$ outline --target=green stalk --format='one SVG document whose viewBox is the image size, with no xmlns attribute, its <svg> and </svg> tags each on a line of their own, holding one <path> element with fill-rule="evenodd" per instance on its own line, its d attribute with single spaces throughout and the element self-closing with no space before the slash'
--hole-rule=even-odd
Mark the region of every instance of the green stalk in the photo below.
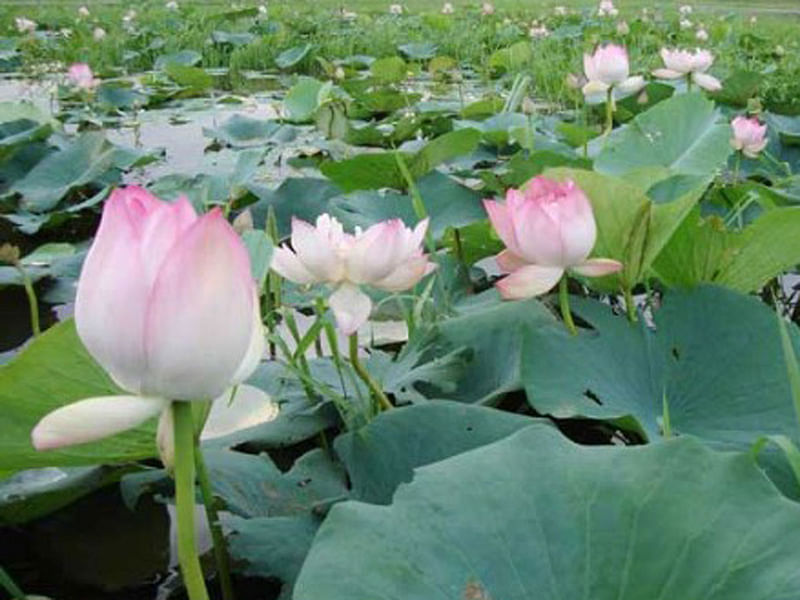
<svg viewBox="0 0 800 600">
<path fill-rule="evenodd" d="M 692 75 L 693 74 L 689 73 L 686 76 L 687 88 L 687 92 L 691 92 L 692 88 Z"/>
<path fill-rule="evenodd" d="M 626 309 L 628 320 L 632 323 L 636 322 L 637 320 L 636 310 L 631 288 L 626 286 L 623 291 L 625 301 Z"/>
<path fill-rule="evenodd" d="M 569 304 L 568 287 L 568 277 L 566 272 L 562 277 L 559 284 L 559 295 L 560 307 L 562 318 L 569 332 L 573 335 L 577 335 L 577 330 L 573 320 Z"/>
<path fill-rule="evenodd" d="M 28 274 L 21 264 L 18 263 L 14 265 L 20 273 L 28 300 L 29 306 L 31 328 L 34 337 L 38 337 L 41 333 L 39 314 L 38 302 L 32 282 Z"/>
<path fill-rule="evenodd" d="M 668 400 L 666 394 L 666 390 L 663 390 L 662 395 L 662 434 L 664 438 L 668 438 L 672 437 L 671 423 Z"/>
<path fill-rule="evenodd" d="M 175 462 L 174 469 L 177 522 L 177 536 L 178 558 L 185 587 L 190 600 L 209 600 L 195 542 L 195 524 L 194 519 L 195 507 L 194 428 L 191 403 L 183 401 L 173 401 L 172 406 L 174 426 Z"/>
<path fill-rule="evenodd" d="M 207 470 L 198 436 L 195 436 L 194 453 L 195 465 L 197 473 L 197 480 L 199 485 L 212 538 L 215 558 L 223 600 L 235 600 L 230 572 L 230 563 L 228 550 L 225 538 L 222 530 L 209 475 Z"/>
<path fill-rule="evenodd" d="M 349 336 L 349 353 L 350 361 L 357 374 L 367 386 L 379 403 L 381 410 L 388 410 L 394 408 L 380 387 L 370 375 L 361 362 L 358 353 L 358 333 L 354 333 Z"/>
<path fill-rule="evenodd" d="M 733 184 L 735 185 L 739 180 L 741 161 L 741 152 L 737 152 L 736 155 L 734 171 L 733 178 Z"/>
<path fill-rule="evenodd" d="M 613 129 L 614 98 L 613 97 L 613 87 L 609 87 L 607 91 L 606 108 L 605 134 L 609 134 Z"/>
<path fill-rule="evenodd" d="M 11 596 L 12 600 L 26 600 L 26 596 L 6 571 L 0 566 L 0 587 L 4 588 Z"/>
</svg>

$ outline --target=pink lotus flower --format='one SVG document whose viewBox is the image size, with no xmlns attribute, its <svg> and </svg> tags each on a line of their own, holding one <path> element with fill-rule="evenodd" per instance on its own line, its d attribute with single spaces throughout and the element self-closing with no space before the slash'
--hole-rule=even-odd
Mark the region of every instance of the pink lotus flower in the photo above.
<svg viewBox="0 0 800 600">
<path fill-rule="evenodd" d="M 748 118 L 744 116 L 737 116 L 731 123 L 733 135 L 730 141 L 731 145 L 735 150 L 740 151 L 746 156 L 750 158 L 757 158 L 758 154 L 766 147 L 768 141 L 766 137 L 767 128 L 766 124 L 760 124 L 757 118 Z"/>
<path fill-rule="evenodd" d="M 505 299 L 522 299 L 544 294 L 556 285 L 568 269 L 583 276 L 596 277 L 615 272 L 622 268 L 622 264 L 615 260 L 600 258 L 587 259 L 596 242 L 596 227 L 592 207 L 582 190 L 571 181 L 560 183 L 538 175 L 530 180 L 522 190 L 511 189 L 507 191 L 505 204 L 485 199 L 484 204 L 492 224 L 507 248 L 495 258 L 501 270 L 510 274 L 495 285 Z"/>
<path fill-rule="evenodd" d="M 489 16 L 495 14 L 495 9 L 494 5 L 490 2 L 483 2 L 481 12 L 482 16 Z"/>
<path fill-rule="evenodd" d="M 85 261 L 78 284 L 75 312 L 76 331 L 91 355 L 128 395 L 95 397 L 64 406 L 45 416 L 32 431 L 33 446 L 41 450 L 95 440 L 136 426 L 163 411 L 172 400 L 213 400 L 231 386 L 248 378 L 259 362 L 264 345 L 256 288 L 250 272 L 249 257 L 243 244 L 217 208 L 199 218 L 185 197 L 169 205 L 140 188 L 132 186 L 115 190 L 105 205 L 99 229 Z"/>
<path fill-rule="evenodd" d="M 95 78 L 91 69 L 87 63 L 75 63 L 69 67 L 67 75 L 69 82 L 76 87 L 87 90 L 91 89 L 99 84 L 99 80 Z"/>
<path fill-rule="evenodd" d="M 714 57 L 709 51 L 698 49 L 694 52 L 686 50 L 671 50 L 664 47 L 660 52 L 666 68 L 657 69 L 652 73 L 657 77 L 663 79 L 676 79 L 687 77 L 702 88 L 711 91 L 716 91 L 722 88 L 720 81 L 706 72 L 713 63 Z"/>
<path fill-rule="evenodd" d="M 357 229 L 355 234 L 345 233 L 341 224 L 327 213 L 317 217 L 316 226 L 296 218 L 292 219 L 291 249 L 285 245 L 274 250 L 271 268 L 283 277 L 298 284 L 327 283 L 336 287 L 329 301 L 339 327 L 345 334 L 352 335 L 369 317 L 373 302 L 358 286 L 367 285 L 391 292 L 403 291 L 411 288 L 435 267 L 422 252 L 422 244 L 428 225 L 428 219 L 423 220 L 412 230 L 407 228 L 399 218 L 380 222 L 363 231 Z"/>
<path fill-rule="evenodd" d="M 601 0 L 598 9 L 598 16 L 607 16 L 616 17 L 619 12 L 614 5 L 612 0 Z"/>
<path fill-rule="evenodd" d="M 588 81 L 583 88 L 584 96 L 592 96 L 606 93 L 610 89 L 614 89 L 625 95 L 637 92 L 645 85 L 644 77 L 638 76 L 629 77 L 629 59 L 624 47 L 613 44 L 596 47 L 593 54 L 584 54 L 583 60 L 585 77 Z"/>
</svg>

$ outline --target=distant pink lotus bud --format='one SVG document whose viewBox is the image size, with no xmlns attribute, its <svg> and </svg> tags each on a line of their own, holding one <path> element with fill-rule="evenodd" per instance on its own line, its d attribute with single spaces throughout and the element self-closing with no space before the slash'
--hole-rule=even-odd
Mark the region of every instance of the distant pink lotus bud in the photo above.
<svg viewBox="0 0 800 600">
<path fill-rule="evenodd" d="M 88 64 L 84 63 L 76 63 L 71 65 L 67 74 L 68 79 L 71 84 L 79 88 L 88 90 L 96 86 L 99 82 L 99 80 L 95 79 L 92 71 Z"/>
<path fill-rule="evenodd" d="M 709 50 L 697 49 L 693 52 L 686 50 L 672 50 L 663 47 L 660 53 L 666 67 L 652 71 L 654 75 L 661 79 L 679 79 L 685 77 L 690 77 L 692 81 L 702 88 L 711 91 L 718 91 L 722 86 L 720 81 L 706 72 L 713 63 L 714 58 Z"/>
<path fill-rule="evenodd" d="M 587 81 L 583 89 L 585 96 L 592 96 L 605 93 L 609 88 L 614 88 L 625 94 L 631 94 L 640 90 L 646 84 L 641 76 L 629 77 L 629 59 L 624 47 L 613 44 L 596 47 L 593 54 L 584 54 L 583 60 L 584 66 L 584 71 Z"/>
<path fill-rule="evenodd" d="M 756 117 L 748 118 L 744 116 L 739 116 L 734 118 L 731 124 L 733 135 L 730 141 L 732 147 L 736 150 L 740 151 L 746 156 L 750 158 L 756 158 L 761 151 L 766 147 L 768 141 L 766 135 L 767 128 L 766 124 L 761 124 Z"/>
<path fill-rule="evenodd" d="M 128 395 L 91 398 L 60 408 L 44 417 L 32 432 L 33 445 L 40 450 L 98 439 L 135 426 L 161 412 L 173 400 L 211 400 L 221 395 L 227 388 L 246 379 L 256 367 L 263 351 L 264 343 L 255 284 L 252 277 L 246 248 L 217 208 L 199 218 L 185 197 L 172 204 L 159 200 L 141 188 L 130 186 L 115 190 L 105 205 L 97 234 L 88 253 L 79 278 L 75 308 L 76 331 L 91 355 Z"/>
<path fill-rule="evenodd" d="M 508 189 L 505 204 L 490 200 L 483 200 L 491 222 L 507 249 L 495 258 L 500 269 L 511 274 L 496 283 L 501 295 L 507 299 L 522 299 L 542 294 L 553 288 L 568 269 L 584 276 L 597 277 L 618 271 L 623 266 L 618 261 L 599 258 L 588 259 L 596 240 L 596 226 L 591 204 L 581 189 L 571 181 L 560 183 L 538 175 L 529 181 L 523 189 Z"/>
<path fill-rule="evenodd" d="M 614 5 L 612 0 L 601 0 L 598 9 L 598 16 L 605 16 L 616 17 L 619 12 L 617 8 Z"/>
<path fill-rule="evenodd" d="M 347 335 L 354 333 L 368 319 L 372 306 L 371 300 L 358 286 L 366 285 L 391 292 L 408 290 L 435 268 L 422 251 L 422 245 L 429 220 L 423 220 L 412 230 L 407 228 L 399 218 L 380 222 L 363 231 L 357 229 L 355 234 L 345 233 L 340 222 L 326 213 L 317 218 L 315 226 L 296 218 L 292 220 L 291 249 L 285 245 L 274 250 L 271 268 L 283 277 L 298 284 L 327 283 L 336 288 L 329 301 L 340 329 Z"/>
</svg>

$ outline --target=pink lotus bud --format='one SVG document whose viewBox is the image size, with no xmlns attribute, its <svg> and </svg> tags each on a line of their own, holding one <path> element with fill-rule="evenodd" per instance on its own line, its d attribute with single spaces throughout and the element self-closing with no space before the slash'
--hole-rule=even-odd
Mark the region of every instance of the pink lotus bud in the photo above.
<svg viewBox="0 0 800 600">
<path fill-rule="evenodd" d="M 661 79 L 678 79 L 689 76 L 693 82 L 702 88 L 711 91 L 716 91 L 722 88 L 720 81 L 706 72 L 712 64 L 714 59 L 713 55 L 707 50 L 696 49 L 694 53 L 687 50 L 672 50 L 663 47 L 660 53 L 666 68 L 656 69 L 652 74 Z"/>
<path fill-rule="evenodd" d="M 171 400 L 208 400 L 220 396 L 227 388 L 245 380 L 256 367 L 265 348 L 255 283 L 252 279 L 247 251 L 218 208 L 199 218 L 185 197 L 171 204 L 159 200 L 141 188 L 130 186 L 115 190 L 105 205 L 97 234 L 88 253 L 78 283 L 75 311 L 76 330 L 91 355 L 129 395 L 90 398 L 62 407 L 45 416 L 32 431 L 32 442 L 40 450 L 91 441 L 129 429 L 161 413 Z"/>
<path fill-rule="evenodd" d="M 734 118 L 731 124 L 733 135 L 730 141 L 732 147 L 736 150 L 740 151 L 746 156 L 750 158 L 756 158 L 760 152 L 764 149 L 767 144 L 766 132 L 767 128 L 766 124 L 760 124 L 756 117 L 748 118 L 744 116 L 739 116 Z"/>
<path fill-rule="evenodd" d="M 84 63 L 76 63 L 71 65 L 67 74 L 68 79 L 71 84 L 79 88 L 88 90 L 96 86 L 99 82 L 99 80 L 95 79 L 92 71 L 88 64 Z"/>
<path fill-rule="evenodd" d="M 380 222 L 363 231 L 357 230 L 355 234 L 345 233 L 340 222 L 326 213 L 317 218 L 315 226 L 296 218 L 292 220 L 291 249 L 285 245 L 274 250 L 271 268 L 283 277 L 298 284 L 327 283 L 337 288 L 330 298 L 330 304 L 340 328 L 348 335 L 353 333 L 368 319 L 372 305 L 370 298 L 359 289 L 362 284 L 391 292 L 408 290 L 435 267 L 422 252 L 422 245 L 429 220 L 422 220 L 412 231 L 398 219 Z"/>
<path fill-rule="evenodd" d="M 115 190 L 106 204 L 98 232 L 88 254 L 79 280 L 75 310 L 77 331 L 90 353 L 122 388 L 132 393 L 176 400 L 206 400 L 219 396 L 231 383 L 243 363 L 253 360 L 248 354 L 263 344 L 255 290 L 246 249 L 218 208 L 199 218 L 185 197 L 169 205 L 140 188 L 132 186 Z"/>
<path fill-rule="evenodd" d="M 489 200 L 483 201 L 490 220 L 507 249 L 497 257 L 498 266 L 509 275 L 496 284 L 501 294 L 505 299 L 520 299 L 543 294 L 556 285 L 567 269 L 586 276 L 602 276 L 619 270 L 622 266 L 619 262 L 608 259 L 587 259 L 596 241 L 596 227 L 591 204 L 581 189 L 571 181 L 560 183 L 538 175 L 529 181 L 522 190 L 508 189 L 505 204 Z"/>
</svg>

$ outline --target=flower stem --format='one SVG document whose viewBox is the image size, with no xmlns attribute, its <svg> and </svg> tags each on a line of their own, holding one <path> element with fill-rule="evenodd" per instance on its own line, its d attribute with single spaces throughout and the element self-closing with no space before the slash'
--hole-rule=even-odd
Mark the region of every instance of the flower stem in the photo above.
<svg viewBox="0 0 800 600">
<path fill-rule="evenodd" d="M 736 185 L 739 181 L 741 162 L 741 151 L 736 153 L 733 180 L 732 184 Z"/>
<path fill-rule="evenodd" d="M 561 279 L 559 285 L 559 297 L 561 314 L 568 331 L 573 335 L 577 335 L 577 330 L 573 320 L 569 304 L 568 287 L 568 277 L 565 273 Z"/>
<path fill-rule="evenodd" d="M 692 75 L 693 74 L 689 73 L 686 75 L 687 91 L 687 92 L 691 92 L 692 88 Z"/>
<path fill-rule="evenodd" d="M 196 548 L 194 515 L 195 508 L 194 428 L 191 403 L 183 401 L 173 401 L 172 406 L 174 427 L 175 465 L 174 469 L 177 522 L 177 540 L 179 564 L 189 600 L 209 600 L 199 559 Z"/>
<path fill-rule="evenodd" d="M 19 587 L 3 568 L 0 566 L 0 587 L 5 589 L 11 596 L 12 600 L 26 600 L 26 596 Z"/>
<path fill-rule="evenodd" d="M 195 435 L 194 457 L 197 479 L 200 489 L 212 537 L 215 558 L 223 600 L 235 600 L 230 572 L 230 564 L 227 546 L 217 510 L 209 476 L 198 437 Z"/>
<path fill-rule="evenodd" d="M 370 375 L 361 362 L 358 353 L 358 332 L 349 335 L 349 353 L 350 361 L 355 371 L 378 401 L 380 406 L 381 410 L 388 410 L 393 408 L 393 406 L 386 396 L 383 391 Z"/>
<path fill-rule="evenodd" d="M 631 289 L 630 287 L 625 287 L 623 291 L 624 295 L 625 302 L 627 315 L 629 321 L 633 323 L 637 321 L 636 309 Z"/>
<path fill-rule="evenodd" d="M 28 300 L 29 305 L 31 329 L 34 337 L 38 337 L 41 333 L 39 314 L 38 302 L 32 282 L 27 272 L 19 263 L 15 265 L 21 276 L 23 284 Z"/>
<path fill-rule="evenodd" d="M 613 128 L 614 98 L 613 97 L 613 88 L 609 87 L 607 91 L 606 106 L 606 113 L 605 134 L 609 134 Z"/>
</svg>

